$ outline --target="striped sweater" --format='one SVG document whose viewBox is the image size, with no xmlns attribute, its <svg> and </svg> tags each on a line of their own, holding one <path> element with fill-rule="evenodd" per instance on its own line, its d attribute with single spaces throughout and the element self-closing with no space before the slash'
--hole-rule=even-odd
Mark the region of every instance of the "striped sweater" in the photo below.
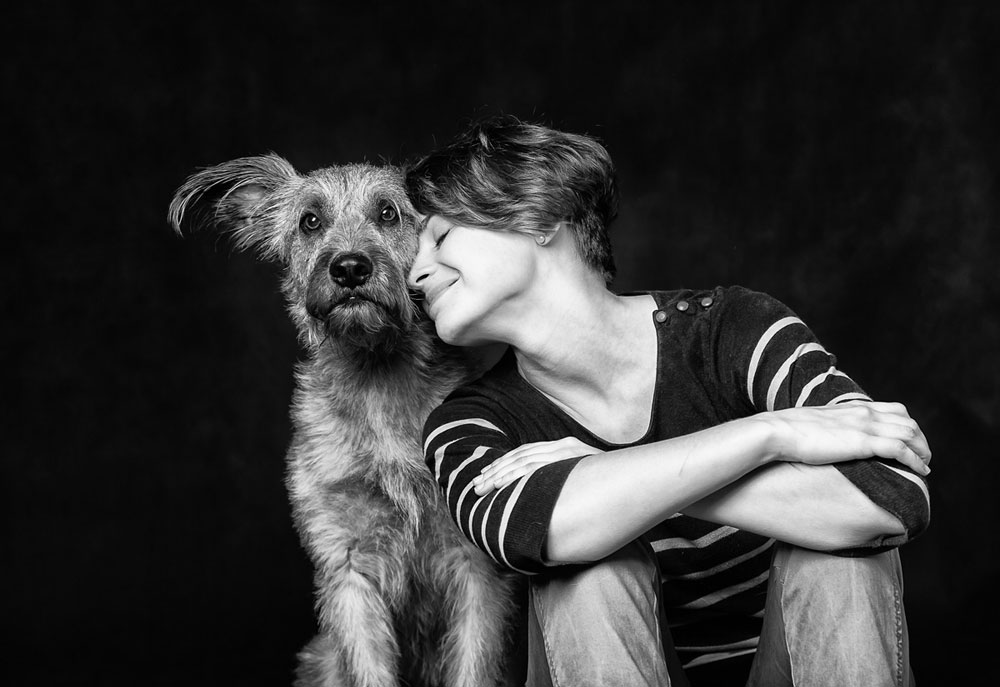
<svg viewBox="0 0 1000 687">
<path fill-rule="evenodd" d="M 767 295 L 739 287 L 719 288 L 709 291 L 650 292 L 658 306 L 652 314 L 659 337 L 656 390 L 648 432 L 636 444 L 669 439 L 762 411 L 869 398 L 853 380 L 835 368 L 835 359 L 787 307 Z M 579 459 L 550 464 L 500 490 L 478 498 L 471 482 L 484 466 L 522 444 L 572 436 L 605 451 L 621 448 L 596 437 L 522 379 L 510 351 L 488 374 L 454 392 L 430 416 L 424 430 L 425 458 L 445 496 L 452 516 L 466 537 L 502 565 L 529 575 L 545 571 L 545 541 L 551 514 L 564 481 Z M 690 666 L 754 651 L 760 632 L 773 539 L 676 513 L 646 534 L 657 555 L 663 580 L 663 600 L 681 662 Z M 857 488 L 904 523 L 906 534 L 873 543 L 868 549 L 837 552 L 843 555 L 860 555 L 892 548 L 919 534 L 929 522 L 929 499 L 925 480 L 897 463 L 865 459 L 836 465 Z"/>
</svg>

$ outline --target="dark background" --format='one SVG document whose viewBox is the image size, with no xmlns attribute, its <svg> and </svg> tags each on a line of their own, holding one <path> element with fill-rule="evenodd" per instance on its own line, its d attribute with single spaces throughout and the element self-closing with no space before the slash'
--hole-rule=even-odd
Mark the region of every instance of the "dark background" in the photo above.
<svg viewBox="0 0 1000 687">
<path fill-rule="evenodd" d="M 876 398 L 905 401 L 935 449 L 932 528 L 903 550 L 914 669 L 922 685 L 966 684 L 991 660 L 997 633 L 998 348 L 1000 344 L 996 175 L 1000 156 L 1000 13 L 993 2 L 786 2 L 606 4 L 440 2 L 420 11 L 402 3 L 242 3 L 229 6 L 183 0 L 159 5 L 52 2 L 8 4 L 1 31 L 4 109 L 3 231 L 4 393 L 2 504 L 3 643 L 0 680 L 6 685 L 289 685 L 294 653 L 312 634 L 311 572 L 292 530 L 282 479 L 292 367 L 299 354 L 277 290 L 277 270 L 207 234 L 180 240 L 164 222 L 171 193 L 194 169 L 245 155 L 275 150 L 302 170 L 339 162 L 403 160 L 453 136 L 470 117 L 503 111 L 602 138 L 619 165 L 624 207 L 614 230 L 621 289 L 742 284 L 777 295 L 808 321 L 845 369 Z"/>
</svg>

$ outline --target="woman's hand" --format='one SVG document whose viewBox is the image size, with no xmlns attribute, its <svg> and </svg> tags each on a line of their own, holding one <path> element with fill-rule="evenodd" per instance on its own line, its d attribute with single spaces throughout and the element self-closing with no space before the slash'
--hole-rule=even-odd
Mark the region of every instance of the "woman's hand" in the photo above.
<svg viewBox="0 0 1000 687">
<path fill-rule="evenodd" d="M 817 465 L 874 457 L 894 460 L 922 475 L 928 474 L 931 452 L 925 437 L 918 424 L 911 418 L 902 404 L 894 403 L 853 401 L 831 406 L 802 407 L 765 413 L 751 417 L 767 422 L 772 430 L 772 446 L 777 460 Z"/>
<path fill-rule="evenodd" d="M 582 456 L 597 454 L 603 452 L 584 443 L 574 437 L 567 437 L 559 440 L 531 443 L 523 445 L 505 454 L 483 470 L 473 482 L 476 494 L 481 496 L 493 490 L 499 490 L 520 478 L 532 473 L 540 467 L 551 463 Z"/>
</svg>

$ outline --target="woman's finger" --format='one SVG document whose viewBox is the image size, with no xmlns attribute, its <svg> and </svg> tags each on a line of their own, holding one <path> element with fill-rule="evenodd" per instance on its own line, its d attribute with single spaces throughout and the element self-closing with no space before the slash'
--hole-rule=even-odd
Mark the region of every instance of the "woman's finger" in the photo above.
<svg viewBox="0 0 1000 687">
<path fill-rule="evenodd" d="M 888 413 L 899 415 L 909 416 L 908 409 L 901 403 L 895 402 L 873 401 L 853 401 L 841 405 L 863 405 L 878 411 Z"/>
<path fill-rule="evenodd" d="M 909 414 L 908 410 L 903 404 L 896 402 L 876 402 L 864 402 L 862 403 L 874 412 L 872 421 L 899 425 L 906 428 L 906 432 L 902 437 L 910 447 L 925 463 L 930 461 L 931 453 L 927 440 L 918 424 Z"/>
<path fill-rule="evenodd" d="M 522 447 L 505 455 L 486 468 L 482 473 L 473 480 L 473 486 L 476 493 L 482 495 L 494 489 L 498 489 L 545 465 L 563 460 L 602 452 L 573 438 L 571 441 L 561 440 L 553 442 L 541 442 L 528 448 Z"/>
<path fill-rule="evenodd" d="M 498 490 L 519 479 L 534 472 L 541 467 L 575 456 L 576 455 L 562 455 L 551 454 L 543 456 L 537 456 L 533 459 L 524 459 L 510 466 L 505 470 L 494 474 L 491 479 L 492 487 Z"/>
<path fill-rule="evenodd" d="M 551 455 L 555 461 L 582 455 L 589 455 L 600 451 L 578 440 L 574 437 L 567 437 L 556 441 L 536 442 L 522 445 L 508 452 L 481 470 L 481 475 L 487 479 L 493 476 L 499 471 L 504 470 L 523 461 L 539 456 Z"/>
<path fill-rule="evenodd" d="M 519 452 L 511 451 L 497 459 L 482 469 L 479 477 L 488 476 L 497 471 L 505 468 L 521 457 L 524 453 L 523 451 Z"/>
<path fill-rule="evenodd" d="M 518 463 L 535 455 L 544 454 L 547 450 L 542 444 L 533 444 L 519 447 L 505 454 L 482 469 L 481 476 L 489 476 Z"/>
<path fill-rule="evenodd" d="M 488 477 L 478 478 L 474 483 L 474 490 L 477 495 L 481 496 L 495 490 L 500 490 L 517 479 L 533 472 L 539 467 L 549 463 L 547 462 L 521 464 L 509 467 L 507 470 L 493 474 Z"/>
<path fill-rule="evenodd" d="M 537 453 L 547 447 L 559 443 L 552 441 L 536 442 L 521 445 L 516 448 L 509 451 L 482 469 L 481 474 L 486 475 L 506 467 L 525 456 Z"/>
<path fill-rule="evenodd" d="M 910 450 L 926 465 L 931 459 L 931 451 L 926 438 L 918 423 L 910 416 L 908 410 L 903 404 L 896 402 L 862 401 L 853 401 L 829 408 L 839 408 L 846 407 L 858 409 L 854 411 L 863 413 L 858 419 L 868 432 L 904 441 Z"/>
<path fill-rule="evenodd" d="M 870 446 L 873 454 L 879 457 L 896 461 L 909 468 L 916 473 L 925 476 L 930 473 L 930 468 L 925 464 L 924 460 L 907 445 L 905 441 L 887 436 L 870 437 Z"/>
<path fill-rule="evenodd" d="M 887 421 L 886 425 L 894 428 L 896 433 L 894 436 L 903 440 L 912 451 L 925 463 L 929 463 L 931 459 L 931 451 L 925 436 L 922 431 L 916 423 L 897 423 L 893 421 Z"/>
<path fill-rule="evenodd" d="M 565 449 L 552 448 L 545 450 L 537 450 L 529 452 L 525 452 L 502 463 L 498 460 L 476 479 L 484 482 L 495 481 L 503 475 L 511 471 L 517 470 L 525 466 L 533 464 L 541 465 L 559 461 L 570 457 L 574 457 L 575 453 Z"/>
<path fill-rule="evenodd" d="M 473 479 L 473 485 L 476 492 L 481 494 L 481 489 L 493 489 L 492 485 L 497 481 L 499 476 L 503 475 L 522 466 L 528 461 L 532 459 L 532 455 L 529 453 L 522 452 L 519 454 L 508 454 L 502 457 L 483 470 L 482 473 Z"/>
<path fill-rule="evenodd" d="M 930 463 L 931 455 L 931 450 L 924 434 L 917 422 L 908 416 L 902 416 L 895 413 L 879 413 L 877 420 L 890 429 L 882 430 L 895 438 L 900 438 L 926 463 Z"/>
<path fill-rule="evenodd" d="M 492 489 L 500 490 L 519 479 L 535 471 L 535 470 L 543 464 L 537 464 L 533 465 L 525 465 L 511 470 L 503 474 L 495 477 L 491 485 Z"/>
</svg>

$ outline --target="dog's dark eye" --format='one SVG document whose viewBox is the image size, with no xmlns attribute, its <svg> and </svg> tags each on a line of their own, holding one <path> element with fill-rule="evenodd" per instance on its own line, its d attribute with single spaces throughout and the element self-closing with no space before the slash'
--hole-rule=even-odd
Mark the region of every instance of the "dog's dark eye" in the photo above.
<svg viewBox="0 0 1000 687">
<path fill-rule="evenodd" d="M 394 207 L 387 205 L 380 210 L 380 221 L 387 223 L 394 222 L 398 219 L 398 214 Z"/>
<path fill-rule="evenodd" d="M 310 212 L 307 212 L 301 217 L 299 226 L 301 230 L 307 233 L 313 233 L 317 231 L 321 228 L 321 222 L 318 216 Z"/>
</svg>

